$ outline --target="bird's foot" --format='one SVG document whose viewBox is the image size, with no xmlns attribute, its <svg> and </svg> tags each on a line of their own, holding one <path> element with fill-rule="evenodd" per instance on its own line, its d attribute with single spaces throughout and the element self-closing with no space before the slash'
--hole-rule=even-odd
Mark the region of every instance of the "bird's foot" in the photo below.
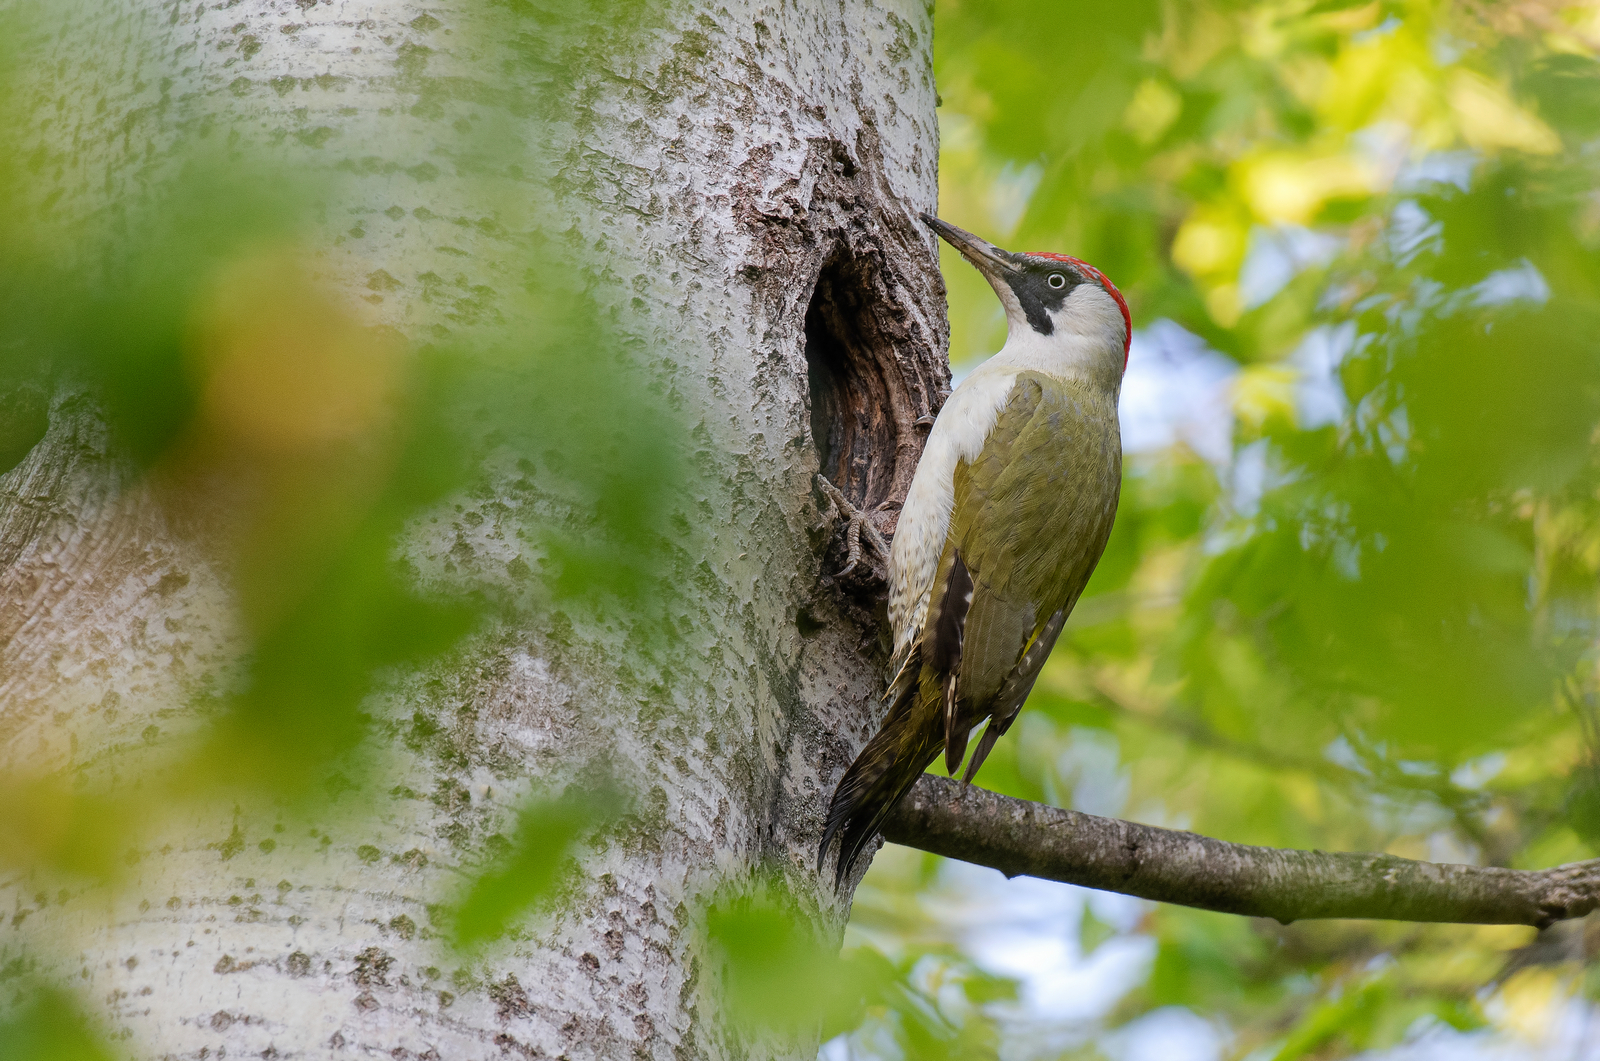
<svg viewBox="0 0 1600 1061">
<path fill-rule="evenodd" d="M 835 576 L 842 577 L 854 570 L 862 559 L 862 538 L 887 562 L 889 554 L 889 547 L 879 531 L 870 521 L 868 514 L 855 507 L 836 486 L 819 473 L 815 478 L 830 506 L 823 514 L 824 524 L 831 524 L 841 516 L 849 521 L 846 531 L 847 563 Z"/>
</svg>

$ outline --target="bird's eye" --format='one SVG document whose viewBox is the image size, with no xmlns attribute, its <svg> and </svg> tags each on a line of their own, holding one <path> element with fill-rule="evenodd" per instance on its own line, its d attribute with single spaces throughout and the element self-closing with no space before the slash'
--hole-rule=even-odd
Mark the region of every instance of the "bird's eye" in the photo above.
<svg viewBox="0 0 1600 1061">
<path fill-rule="evenodd" d="M 1067 282 L 1065 276 L 1061 273 L 1051 273 L 1047 279 L 1047 284 L 1051 289 L 1059 290 L 1065 287 Z"/>
</svg>

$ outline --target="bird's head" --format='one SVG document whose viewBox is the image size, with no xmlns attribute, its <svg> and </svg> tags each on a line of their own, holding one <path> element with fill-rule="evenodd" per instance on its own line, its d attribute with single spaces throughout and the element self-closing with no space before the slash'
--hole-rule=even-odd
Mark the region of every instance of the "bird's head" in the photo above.
<svg viewBox="0 0 1600 1061">
<path fill-rule="evenodd" d="M 1095 267 L 1075 257 L 1057 253 L 1007 251 L 938 218 L 923 213 L 922 219 L 984 275 L 996 292 L 1007 312 L 1010 343 L 1026 340 L 1031 345 L 1059 346 L 1075 360 L 1087 359 L 1120 374 L 1125 371 L 1131 338 L 1131 319 L 1125 299 L 1108 278 Z"/>
</svg>

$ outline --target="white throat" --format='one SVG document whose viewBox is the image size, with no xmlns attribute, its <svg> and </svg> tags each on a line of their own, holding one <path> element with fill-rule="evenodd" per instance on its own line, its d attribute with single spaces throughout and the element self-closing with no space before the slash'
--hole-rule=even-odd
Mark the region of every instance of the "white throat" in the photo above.
<svg viewBox="0 0 1600 1061">
<path fill-rule="evenodd" d="M 993 285 L 1006 309 L 1008 328 L 1007 342 L 992 360 L 1023 370 L 1035 370 L 1060 378 L 1077 380 L 1118 391 L 1125 362 L 1126 326 L 1119 306 L 1104 289 L 1091 282 L 1077 286 L 1059 307 L 1050 313 L 1053 329 L 1047 336 L 1032 328 L 1014 293 L 1004 284 Z"/>
</svg>

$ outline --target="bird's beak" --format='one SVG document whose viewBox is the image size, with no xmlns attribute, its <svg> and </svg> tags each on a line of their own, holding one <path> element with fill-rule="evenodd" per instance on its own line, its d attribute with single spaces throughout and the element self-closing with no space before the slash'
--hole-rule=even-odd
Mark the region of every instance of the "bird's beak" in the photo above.
<svg viewBox="0 0 1600 1061">
<path fill-rule="evenodd" d="M 1000 281 L 1002 277 L 1017 270 L 1012 254 L 971 233 L 938 218 L 924 213 L 920 215 L 922 220 L 940 236 L 953 246 L 993 283 Z"/>
</svg>

